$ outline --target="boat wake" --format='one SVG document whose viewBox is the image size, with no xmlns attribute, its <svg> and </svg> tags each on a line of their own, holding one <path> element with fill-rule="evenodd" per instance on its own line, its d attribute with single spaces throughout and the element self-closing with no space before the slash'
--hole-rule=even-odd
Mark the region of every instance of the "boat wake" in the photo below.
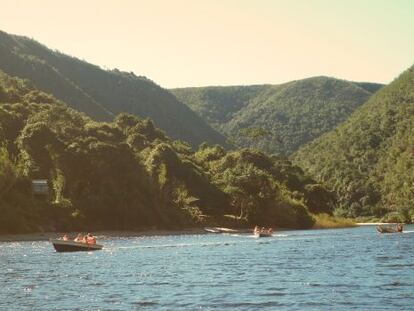
<svg viewBox="0 0 414 311">
<path fill-rule="evenodd" d="M 198 243 L 189 243 L 171 244 L 149 245 L 124 246 L 116 247 L 119 249 L 154 249 L 173 248 L 193 247 L 196 246 L 204 247 L 213 246 L 226 246 L 239 244 L 244 242 L 240 241 L 228 241 L 226 242 L 220 242 Z"/>
</svg>

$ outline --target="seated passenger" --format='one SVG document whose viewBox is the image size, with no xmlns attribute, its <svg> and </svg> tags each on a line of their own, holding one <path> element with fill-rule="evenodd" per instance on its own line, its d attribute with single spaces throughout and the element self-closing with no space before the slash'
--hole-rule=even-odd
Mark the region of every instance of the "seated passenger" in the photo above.
<svg viewBox="0 0 414 311">
<path fill-rule="evenodd" d="M 68 241 L 69 239 L 70 238 L 66 235 L 68 234 L 64 234 L 62 238 L 64 241 Z"/>
<path fill-rule="evenodd" d="M 80 232 L 74 240 L 76 242 L 83 242 L 83 238 L 81 233 Z"/>
<path fill-rule="evenodd" d="M 86 237 L 86 243 L 89 244 L 96 244 L 96 238 L 90 233 L 88 233 Z"/>
</svg>

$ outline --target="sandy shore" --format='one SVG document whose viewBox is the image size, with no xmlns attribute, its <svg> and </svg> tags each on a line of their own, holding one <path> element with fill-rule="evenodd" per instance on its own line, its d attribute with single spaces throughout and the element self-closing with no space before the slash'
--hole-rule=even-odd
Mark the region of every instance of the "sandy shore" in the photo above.
<svg viewBox="0 0 414 311">
<path fill-rule="evenodd" d="M 372 226 L 376 225 L 374 226 L 381 225 L 394 225 L 397 223 L 389 223 L 377 222 L 375 223 L 356 223 L 356 225 L 361 226 Z"/>
<path fill-rule="evenodd" d="M 173 235 L 198 234 L 209 234 L 202 228 L 188 228 L 190 229 L 176 230 L 159 230 L 115 231 L 103 231 L 91 232 L 96 236 L 98 240 L 103 240 L 111 238 L 124 237 L 158 236 Z M 0 235 L 0 242 L 25 241 L 44 241 L 48 240 L 52 238 L 57 238 L 62 237 L 65 233 L 71 238 L 75 238 L 79 232 L 45 232 L 43 233 L 15 234 L 8 234 Z M 222 228 L 218 228 L 224 233 L 244 233 L 251 232 L 251 229 L 238 229 Z M 86 234 L 86 232 L 81 232 L 82 234 Z"/>
</svg>

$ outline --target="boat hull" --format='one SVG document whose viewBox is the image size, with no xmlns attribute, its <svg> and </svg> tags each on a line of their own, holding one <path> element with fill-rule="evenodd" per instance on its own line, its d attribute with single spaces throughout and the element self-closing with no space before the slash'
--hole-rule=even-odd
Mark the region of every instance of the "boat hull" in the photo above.
<svg viewBox="0 0 414 311">
<path fill-rule="evenodd" d="M 222 230 L 215 228 L 205 227 L 207 228 L 204 228 L 205 231 L 209 233 L 213 233 L 217 234 L 219 233 L 223 233 Z"/>
<path fill-rule="evenodd" d="M 259 238 L 264 237 L 272 237 L 272 234 L 266 233 L 257 233 L 256 232 L 255 237 L 261 237 Z"/>
<path fill-rule="evenodd" d="M 399 230 L 397 227 L 381 226 L 377 226 L 377 231 L 380 233 L 402 233 L 402 226 Z"/>
<path fill-rule="evenodd" d="M 91 251 L 100 250 L 104 247 L 103 246 L 98 244 L 89 244 L 80 242 L 68 241 L 59 240 L 55 239 L 50 240 L 54 247 L 57 252 L 72 252 L 87 251 Z"/>
</svg>

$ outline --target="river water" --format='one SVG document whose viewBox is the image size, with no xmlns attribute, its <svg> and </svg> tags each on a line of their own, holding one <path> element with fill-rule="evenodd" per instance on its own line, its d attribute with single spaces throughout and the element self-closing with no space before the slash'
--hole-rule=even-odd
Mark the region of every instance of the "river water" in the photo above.
<svg viewBox="0 0 414 311">
<path fill-rule="evenodd" d="M 273 238 L 255 238 L 249 235 L 214 234 L 117 238 L 101 238 L 105 249 L 96 252 L 56 253 L 50 243 L 45 241 L 29 242 L 0 242 L 0 310 L 414 310 L 414 226 L 406 226 L 404 234 L 377 234 L 373 226 L 347 229 L 327 230 L 290 231 L 277 232 Z"/>
</svg>

